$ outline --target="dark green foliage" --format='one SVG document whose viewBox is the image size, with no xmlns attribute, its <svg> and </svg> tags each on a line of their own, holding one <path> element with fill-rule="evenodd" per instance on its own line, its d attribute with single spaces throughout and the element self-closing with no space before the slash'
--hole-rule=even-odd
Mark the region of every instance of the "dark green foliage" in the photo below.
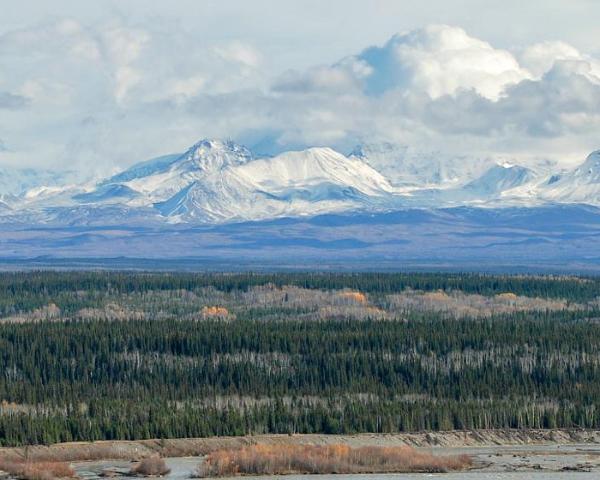
<svg viewBox="0 0 600 480">
<path fill-rule="evenodd" d="M 295 319 L 282 307 L 237 309 L 237 320 L 225 321 L 180 318 L 183 308 L 164 303 L 169 316 L 154 312 L 143 320 L 113 321 L 75 321 L 66 316 L 62 321 L 0 325 L 0 402 L 0 444 L 10 445 L 78 440 L 189 437 L 258 433 L 340 433 L 489 428 L 600 427 L 600 312 L 593 306 L 584 310 L 516 313 L 482 319 L 449 319 L 435 313 L 409 312 L 402 318 L 383 321 Z M 600 295 L 599 280 L 416 274 L 357 275 L 293 274 L 262 275 L 230 274 L 33 273 L 0 275 L 0 311 L 6 316 L 56 303 L 64 313 L 104 305 L 107 297 L 118 300 L 122 294 L 183 289 L 193 291 L 208 285 L 226 293 L 268 283 L 324 290 L 354 288 L 375 296 L 402 291 L 406 287 L 424 290 L 459 290 L 489 295 L 508 291 L 521 295 L 568 299 L 574 302 L 589 302 Z"/>
<path fill-rule="evenodd" d="M 382 294 L 399 292 L 407 288 L 418 290 L 461 290 L 466 293 L 489 295 L 506 292 L 534 297 L 567 299 L 576 302 L 592 300 L 600 294 L 600 282 L 598 278 L 502 276 L 463 274 L 393 273 L 388 274 L 374 273 L 339 274 L 335 273 L 288 273 L 264 274 L 242 273 L 229 274 L 163 273 L 84 272 L 40 272 L 36 273 L 0 273 L 0 315 L 29 310 L 55 302 L 66 312 L 94 304 L 93 297 L 80 300 L 69 294 L 74 291 L 83 291 L 102 296 L 107 294 L 114 295 L 157 290 L 195 289 L 210 286 L 222 291 L 244 290 L 257 285 L 273 284 L 278 286 L 291 285 L 311 289 L 335 290 L 344 288 L 357 289 L 367 293 Z"/>
</svg>

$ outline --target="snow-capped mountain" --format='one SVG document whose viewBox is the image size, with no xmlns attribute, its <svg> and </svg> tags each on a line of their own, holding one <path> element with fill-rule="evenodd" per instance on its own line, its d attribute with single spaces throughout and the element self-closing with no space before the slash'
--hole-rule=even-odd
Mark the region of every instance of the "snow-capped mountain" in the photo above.
<svg viewBox="0 0 600 480">
<path fill-rule="evenodd" d="M 385 176 L 393 185 L 403 187 L 430 188 L 453 188 L 467 183 L 477 178 L 495 164 L 494 159 L 463 156 L 454 156 L 439 152 L 424 151 L 410 146 L 386 143 L 368 144 L 357 146 L 350 155 L 351 158 L 357 158 L 367 163 Z"/>
<path fill-rule="evenodd" d="M 229 167 L 243 164 L 251 160 L 252 156 L 249 150 L 232 142 L 223 142 L 215 140 L 202 140 L 190 148 L 183 155 L 163 157 L 149 163 L 138 164 L 122 173 L 103 183 L 105 185 L 121 185 L 143 196 L 152 203 L 165 201 L 178 194 L 184 189 L 188 188 L 192 183 L 205 180 L 214 173 L 224 171 Z"/>
<path fill-rule="evenodd" d="M 329 148 L 313 148 L 296 152 L 287 152 L 275 157 L 255 159 L 249 150 L 235 143 L 216 140 L 201 140 L 182 155 L 171 155 L 140 163 L 112 177 L 101 181 L 92 187 L 47 187 L 31 190 L 22 196 L 22 205 L 39 211 L 44 218 L 53 215 L 62 222 L 70 216 L 86 223 L 111 221 L 110 215 L 118 211 L 118 218 L 139 218 L 144 215 L 153 220 L 161 218 L 171 222 L 218 223 L 235 220 L 257 220 L 288 216 L 300 216 L 331 212 L 384 208 L 394 203 L 394 189 L 384 176 L 357 158 L 349 158 Z"/>
<path fill-rule="evenodd" d="M 385 178 L 363 162 L 348 158 L 328 148 L 314 148 L 299 152 L 289 152 L 275 157 L 250 161 L 250 156 L 244 151 L 234 150 L 239 156 L 231 155 L 224 164 L 217 163 L 201 169 L 191 182 L 170 198 L 156 204 L 162 215 L 180 220 L 192 220 L 217 221 L 225 219 L 249 220 L 289 216 L 313 215 L 318 213 L 360 209 L 373 204 L 383 204 L 385 199 L 390 199 L 393 189 Z M 223 149 L 223 144 L 212 142 L 210 151 Z M 231 149 L 232 145 L 226 145 L 225 150 Z"/>
<path fill-rule="evenodd" d="M 582 165 L 574 170 L 563 175 L 555 175 L 549 178 L 541 193 L 542 197 L 547 200 L 563 203 L 582 203 L 596 205 L 600 205 L 600 150 L 590 154 Z"/>
<path fill-rule="evenodd" d="M 509 190 L 528 184 L 534 181 L 537 177 L 535 172 L 529 168 L 517 165 L 502 164 L 500 165 L 495 165 L 478 178 L 470 182 L 464 186 L 464 190 L 468 192 L 476 198 L 485 198 L 498 195 Z"/>
<path fill-rule="evenodd" d="M 0 221 L 80 225 L 118 225 L 158 223 L 186 223 L 203 224 L 265 220 L 283 217 L 298 217 L 341 212 L 378 212 L 414 208 L 436 208 L 467 205 L 482 207 L 529 206 L 547 203 L 583 203 L 600 206 L 600 152 L 592 153 L 579 168 L 569 172 L 555 172 L 549 164 L 517 164 L 494 160 L 420 153 L 408 147 L 399 147 L 389 144 L 359 147 L 348 156 L 325 147 L 283 153 L 273 157 L 257 158 L 246 148 L 235 143 L 216 140 L 201 140 L 182 154 L 172 154 L 136 164 L 120 173 L 97 182 L 67 184 L 53 179 L 15 195 L 9 189 L 0 192 Z"/>
</svg>

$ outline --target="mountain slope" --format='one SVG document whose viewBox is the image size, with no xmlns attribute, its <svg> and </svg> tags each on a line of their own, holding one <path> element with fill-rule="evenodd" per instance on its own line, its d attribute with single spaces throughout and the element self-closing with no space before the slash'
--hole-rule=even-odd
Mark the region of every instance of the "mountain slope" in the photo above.
<svg viewBox="0 0 600 480">
<path fill-rule="evenodd" d="M 215 140 L 201 140 L 182 155 L 171 155 L 140 163 L 121 173 L 99 183 L 95 189 L 72 196 L 73 206 L 85 206 L 90 211 L 101 206 L 122 205 L 131 208 L 150 208 L 170 222 L 217 223 L 238 220 L 256 220 L 288 216 L 299 216 L 385 206 L 393 202 L 393 188 L 384 177 L 360 159 L 347 157 L 329 148 L 314 148 L 297 152 L 288 152 L 272 158 L 254 159 L 247 149 L 234 143 Z"/>
<path fill-rule="evenodd" d="M 348 158 L 328 148 L 315 148 L 304 151 L 287 153 L 271 158 L 214 165 L 198 180 L 191 183 L 168 200 L 158 203 L 157 207 L 163 215 L 181 220 L 211 221 L 264 219 L 285 216 L 298 216 L 363 208 L 390 197 L 393 190 L 385 178 L 363 162 Z"/>
<path fill-rule="evenodd" d="M 504 164 L 494 166 L 488 170 L 480 177 L 472 181 L 465 185 L 464 190 L 480 198 L 497 195 L 505 191 L 522 186 L 535 180 L 537 175 L 531 169 L 517 165 L 508 165 Z"/>
<path fill-rule="evenodd" d="M 422 151 L 406 145 L 397 145 L 390 143 L 381 143 L 379 144 L 368 144 L 357 146 L 350 155 L 351 158 L 357 158 L 367 163 L 381 173 L 394 185 L 406 187 L 429 188 L 451 188 L 463 185 L 483 174 L 493 163 L 493 159 L 462 156 L 453 156 L 440 152 Z"/>
<path fill-rule="evenodd" d="M 243 164 L 251 160 L 252 155 L 246 148 L 230 142 L 223 142 L 216 140 L 202 140 L 194 145 L 182 155 L 162 161 L 155 162 L 151 165 L 137 165 L 121 174 L 114 183 L 118 183 L 119 177 L 128 179 L 121 183 L 130 189 L 146 196 L 150 202 L 163 202 L 187 188 L 195 182 L 203 180 L 207 177 L 230 166 Z"/>
<path fill-rule="evenodd" d="M 249 150 L 232 142 L 201 140 L 182 154 L 172 154 L 139 163 L 120 173 L 96 183 L 68 184 L 64 181 L 39 185 L 18 195 L 0 194 L 0 221 L 4 223 L 107 225 L 153 225 L 169 223 L 216 224 L 231 222 L 268 220 L 284 217 L 301 217 L 344 212 L 365 212 L 376 213 L 412 208 L 436 209 L 468 205 L 490 208 L 541 205 L 545 203 L 578 203 L 600 205 L 600 152 L 592 153 L 581 166 L 567 173 L 557 174 L 550 163 L 541 161 L 519 165 L 493 162 L 489 159 L 451 158 L 447 156 L 421 156 L 411 149 L 388 144 L 358 148 L 349 157 L 325 147 L 283 153 L 269 158 L 254 158 Z"/>
<path fill-rule="evenodd" d="M 542 191 L 541 195 L 545 200 L 566 203 L 582 203 L 594 205 L 600 205 L 600 150 L 590 154 L 582 165 L 571 172 L 551 179 Z"/>
</svg>

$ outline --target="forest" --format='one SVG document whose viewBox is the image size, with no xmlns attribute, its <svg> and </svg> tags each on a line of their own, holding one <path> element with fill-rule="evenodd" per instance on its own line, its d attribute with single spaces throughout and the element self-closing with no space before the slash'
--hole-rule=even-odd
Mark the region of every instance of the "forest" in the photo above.
<svg viewBox="0 0 600 480">
<path fill-rule="evenodd" d="M 103 272 L 0 273 L 0 444 L 5 446 L 105 439 L 157 439 L 274 433 L 385 433 L 431 430 L 502 428 L 600 428 L 600 279 L 595 277 L 410 273 L 287 273 L 259 274 Z"/>
</svg>

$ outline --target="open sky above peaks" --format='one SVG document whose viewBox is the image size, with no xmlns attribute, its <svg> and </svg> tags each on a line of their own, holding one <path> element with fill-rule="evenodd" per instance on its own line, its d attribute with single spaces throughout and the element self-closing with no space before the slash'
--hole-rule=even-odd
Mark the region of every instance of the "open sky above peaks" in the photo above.
<svg viewBox="0 0 600 480">
<path fill-rule="evenodd" d="M 380 0 L 281 1 L 265 0 L 245 1 L 179 0 L 158 3 L 138 0 L 84 2 L 71 0 L 6 2 L 0 17 L 0 165 L 75 169 L 86 175 L 105 173 L 157 155 L 181 151 L 202 137 L 231 138 L 265 155 L 289 149 L 328 145 L 345 153 L 358 143 L 395 142 L 435 151 L 511 159 L 550 158 L 574 164 L 600 145 L 600 48 L 598 43 L 600 3 L 594 0 L 503 1 L 435 0 L 416 2 Z"/>
</svg>

